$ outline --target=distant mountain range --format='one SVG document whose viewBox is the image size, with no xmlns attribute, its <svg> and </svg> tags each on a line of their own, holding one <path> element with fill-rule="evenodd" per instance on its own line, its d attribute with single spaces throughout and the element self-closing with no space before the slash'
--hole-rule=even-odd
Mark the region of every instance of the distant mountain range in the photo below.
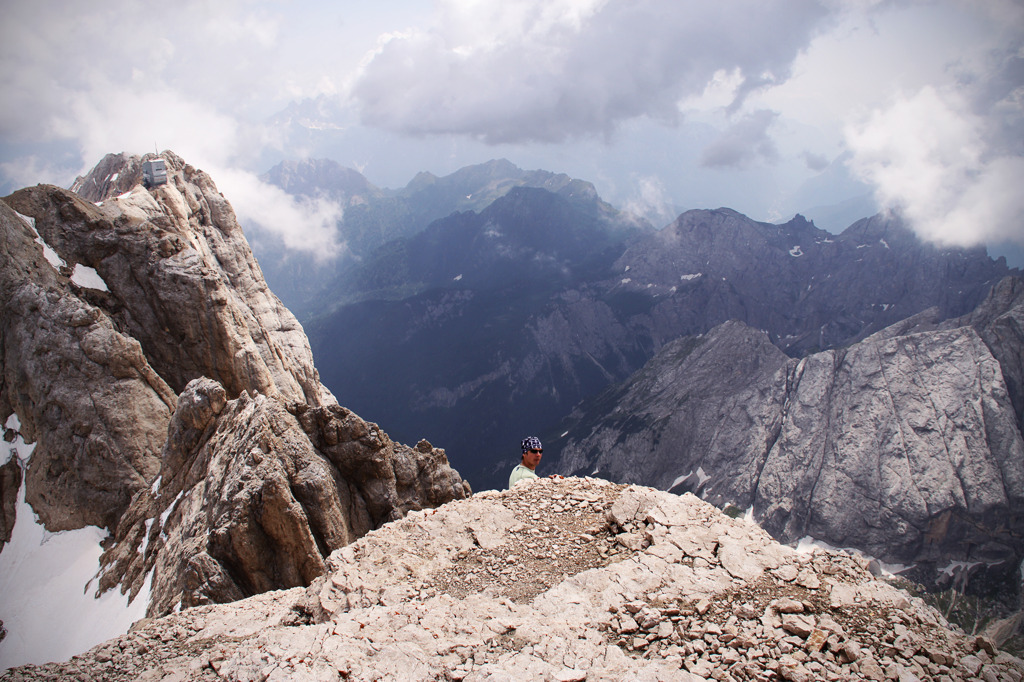
<svg viewBox="0 0 1024 682">
<path fill-rule="evenodd" d="M 322 378 L 343 403 L 386 424 L 397 437 L 410 442 L 422 437 L 444 444 L 453 463 L 476 487 L 500 487 L 523 435 L 552 432 L 575 404 L 640 369 L 657 351 L 680 336 L 699 334 L 733 318 L 765 332 L 770 342 L 792 358 L 854 343 L 910 315 L 935 306 L 941 319 L 963 315 L 980 303 L 994 284 L 1017 271 L 989 258 L 983 249 L 943 249 L 922 242 L 895 216 L 879 215 L 856 222 L 837 236 L 798 216 L 780 225 L 757 222 L 729 209 L 687 211 L 661 230 L 606 205 L 589 184 L 542 171 L 522 171 L 506 161 L 494 161 L 441 178 L 423 175 L 396 193 L 362 191 L 358 212 L 348 212 L 338 228 L 360 256 L 336 267 L 311 296 L 288 304 L 301 312 Z M 285 174 L 283 166 L 266 175 L 284 188 L 301 186 L 303 192 L 330 192 L 331 171 L 316 179 L 321 162 L 306 162 Z M 274 283 L 274 254 L 256 251 L 274 291 L 292 286 Z M 378 222 L 375 240 L 360 241 L 361 225 L 372 214 Z M 549 460 L 557 458 L 561 445 L 557 440 L 547 443 Z"/>
<path fill-rule="evenodd" d="M 404 224 L 407 234 L 370 249 L 328 278 L 305 324 L 323 381 L 348 406 L 381 421 L 398 440 L 443 443 L 451 462 L 477 489 L 503 486 L 518 457 L 516 443 L 528 433 L 543 436 L 546 453 L 539 471 L 585 475 L 697 493 L 717 505 L 748 509 L 775 536 L 791 543 L 808 536 L 913 567 L 913 575 L 927 584 L 967 584 L 1003 591 L 1022 558 L 1016 539 L 1024 528 L 1024 373 L 1021 369 L 1024 286 L 1019 273 L 980 249 L 941 248 L 923 242 L 894 214 L 858 220 L 838 235 L 820 229 L 800 215 L 780 225 L 757 222 L 729 209 L 687 211 L 660 230 L 610 207 L 586 183 L 493 162 L 401 191 L 404 216 L 454 211 L 429 223 Z M 372 214 L 389 199 L 369 198 L 356 217 Z M 560 178 L 558 192 L 524 181 Z M 485 197 L 475 209 L 466 205 L 470 198 Z"/>
<path fill-rule="evenodd" d="M 422 171 L 402 190 L 386 190 L 375 187 L 359 173 L 327 159 L 281 162 L 261 178 L 297 197 L 330 199 L 343 207 L 344 214 L 337 226 L 338 240 L 346 245 L 346 254 L 336 261 L 323 263 L 314 256 L 286 250 L 279 239 L 257 230 L 252 243 L 268 282 L 289 308 L 302 319 L 322 314 L 324 307 L 333 307 L 352 298 L 349 270 L 388 242 L 412 236 L 424 230 L 431 222 L 458 212 L 481 211 L 515 187 L 536 187 L 560 195 L 575 203 L 591 203 L 592 210 L 610 215 L 617 213 L 612 207 L 600 201 L 592 185 L 565 175 L 540 170 L 527 172 L 502 159 L 462 169 L 443 178 Z"/>
</svg>

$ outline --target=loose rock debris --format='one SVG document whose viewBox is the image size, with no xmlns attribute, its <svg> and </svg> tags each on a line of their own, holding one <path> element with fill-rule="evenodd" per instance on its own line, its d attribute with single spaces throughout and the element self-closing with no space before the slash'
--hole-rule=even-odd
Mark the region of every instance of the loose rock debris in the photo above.
<svg viewBox="0 0 1024 682">
<path fill-rule="evenodd" d="M 563 480 L 540 479 L 503 492 L 489 491 L 386 525 L 330 556 L 327 574 L 306 588 L 263 594 L 231 604 L 201 607 L 137 625 L 128 633 L 67 662 L 9 670 L 0 679 L 213 680 L 622 680 L 828 680 L 1021 682 L 1024 662 L 983 641 L 966 637 L 920 600 L 872 576 L 861 559 L 842 553 L 817 550 L 807 555 L 777 543 L 753 523 L 728 517 L 695 497 L 575 477 Z"/>
</svg>

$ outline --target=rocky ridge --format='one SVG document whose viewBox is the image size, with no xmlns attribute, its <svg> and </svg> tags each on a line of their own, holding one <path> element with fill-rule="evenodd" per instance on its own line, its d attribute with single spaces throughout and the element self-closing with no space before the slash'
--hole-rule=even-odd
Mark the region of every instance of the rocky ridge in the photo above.
<svg viewBox="0 0 1024 682">
<path fill-rule="evenodd" d="M 42 185 L 18 191 L 0 202 L 0 240 L 8 257 L 0 271 L 0 422 L 16 413 L 21 437 L 36 446 L 29 461 L 6 460 L 0 483 L 4 526 L 8 528 L 23 469 L 28 502 L 50 532 L 95 525 L 108 529 L 99 590 L 119 588 L 134 597 L 147 588 L 150 616 L 197 604 L 234 600 L 266 590 L 305 585 L 323 572 L 329 552 L 408 512 L 466 496 L 470 490 L 448 463 L 444 452 L 423 441 L 414 448 L 391 441 L 383 430 L 343 408 L 320 382 L 303 328 L 267 287 L 231 207 L 208 175 L 165 151 L 169 182 L 149 189 L 141 184 L 142 158 L 111 154 L 75 185 L 93 201 L 61 188 Z"/>
<path fill-rule="evenodd" d="M 648 485 L 678 492 L 691 491 L 716 505 L 750 509 L 764 528 L 785 543 L 808 535 L 838 547 L 854 547 L 888 562 L 913 565 L 913 577 L 929 585 L 967 584 L 967 572 L 988 590 L 1018 593 L 1024 514 L 1024 445 L 1019 418 L 1020 357 L 1024 357 L 1024 280 L 1006 277 L 973 314 L 937 324 L 934 309 L 843 349 L 813 354 L 799 360 L 786 357 L 764 333 L 733 320 L 703 335 L 670 342 L 643 370 L 577 412 L 566 430 L 559 470 Z"/>
<path fill-rule="evenodd" d="M 266 593 L 232 604 L 195 607 L 155 620 L 140 621 L 126 634 L 65 662 L 11 669 L 1 680 L 103 679 L 108 680 L 497 680 L 501 679 L 590 680 L 900 680 L 1018 682 L 1024 675 L 1024 661 L 1002 651 L 988 636 L 967 637 L 921 601 L 868 573 L 865 560 L 840 552 L 817 550 L 806 554 L 777 543 L 750 521 L 730 518 L 698 498 L 592 479 L 539 479 L 502 492 L 488 491 L 389 523 L 329 556 L 328 573 L 306 588 Z"/>
</svg>

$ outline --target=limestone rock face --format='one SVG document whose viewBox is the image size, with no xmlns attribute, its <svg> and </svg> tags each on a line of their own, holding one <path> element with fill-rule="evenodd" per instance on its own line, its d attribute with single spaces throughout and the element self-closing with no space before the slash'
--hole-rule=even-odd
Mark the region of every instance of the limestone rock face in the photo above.
<svg viewBox="0 0 1024 682">
<path fill-rule="evenodd" d="M 917 564 L 916 576 L 931 584 L 955 577 L 945 569 L 959 561 L 999 581 L 1010 580 L 1023 557 L 1019 541 L 1024 515 L 1024 444 L 1011 390 L 1024 352 L 1019 323 L 1024 310 L 1019 281 L 1011 277 L 971 318 L 977 325 L 935 322 L 926 314 L 844 349 L 814 354 L 800 360 L 786 358 L 763 334 L 737 322 L 725 323 L 703 336 L 683 338 L 669 345 L 637 375 L 576 414 L 559 467 L 565 472 L 597 473 L 615 480 L 642 482 L 679 492 L 693 491 L 714 504 L 749 509 L 772 535 L 789 543 L 808 536 L 842 547 L 854 547 L 892 563 Z"/>
<path fill-rule="evenodd" d="M 62 188 L 43 186 L 23 189 L 0 202 L 0 243 L 7 258 L 0 269 L 0 422 L 16 412 L 22 437 L 36 446 L 25 473 L 26 499 L 50 531 L 98 525 L 112 532 L 101 562 L 100 590 L 120 587 L 134 595 L 151 584 L 150 614 L 159 615 L 179 607 L 234 600 L 268 590 L 305 585 L 323 573 L 329 552 L 404 514 L 469 495 L 469 487 L 449 465 L 444 452 L 423 441 L 414 448 L 392 442 L 380 428 L 345 410 L 319 381 L 306 336 L 298 322 L 268 289 L 230 206 L 207 175 L 165 151 L 169 182 L 148 190 L 140 184 L 142 159 L 112 154 L 76 186 L 98 205 Z M 22 464 L 13 458 L 0 472 L 0 542 L 10 531 Z"/>
<path fill-rule="evenodd" d="M 159 470 L 160 454 L 175 399 L 173 391 L 148 362 L 138 341 L 123 332 L 103 310 L 87 300 L 80 288 L 48 264 L 30 224 L 5 203 L 0 203 L 0 238 L 7 259 L 0 270 L 0 421 L 16 411 L 25 441 L 37 443 L 27 474 L 27 500 L 51 532 L 91 525 L 112 528 L 136 491 L 146 486 Z M 52 188 L 74 205 L 88 206 L 65 191 Z"/>
<path fill-rule="evenodd" d="M 0 467 L 0 543 L 5 543 L 10 541 L 16 517 L 16 510 L 17 496 L 22 480 L 22 471 L 18 460 L 13 458 Z"/>
<path fill-rule="evenodd" d="M 542 680 L 674 680 L 692 682 L 727 679 L 845 680 L 1020 679 L 1024 662 L 949 625 L 934 608 L 868 573 L 865 561 L 837 551 L 802 553 L 774 541 L 755 524 L 726 516 L 697 497 L 571 477 L 564 480 L 536 479 L 502 492 L 488 491 L 389 523 L 329 556 L 327 573 L 307 588 L 268 592 L 233 604 L 201 606 L 138 624 L 131 631 L 66 662 L 12 669 L 9 679 L 202 680 Z"/>
<path fill-rule="evenodd" d="M 20 190 L 6 200 L 16 210 L 35 219 L 35 227 L 44 240 L 69 263 L 93 267 L 108 287 L 110 295 L 97 302 L 121 328 L 140 343 L 153 369 L 178 393 L 190 380 L 204 375 L 219 381 L 233 398 L 246 389 L 281 395 L 284 400 L 321 404 L 331 396 L 318 380 L 307 341 L 300 325 L 268 288 L 230 206 L 208 176 L 167 151 L 168 183 L 148 190 L 136 182 L 125 195 L 89 197 L 103 203 L 98 207 L 69 192 L 42 186 Z M 110 156 L 88 178 L 112 171 Z M 88 179 L 79 182 L 87 187 L 97 184 Z M 125 170 L 141 165 L 135 159 Z"/>
<path fill-rule="evenodd" d="M 981 562 L 1010 576 L 1022 559 L 1020 543 L 1015 541 L 1024 504 L 1024 444 L 998 363 L 972 327 L 859 343 L 843 353 L 831 352 L 808 357 L 787 375 L 789 386 L 787 412 L 778 438 L 764 460 L 753 501 L 755 514 L 770 532 L 791 541 L 808 534 L 839 546 L 857 546 L 873 555 L 901 563 L 927 565 L 937 573 L 954 561 Z"/>
<path fill-rule="evenodd" d="M 229 601 L 273 589 L 307 585 L 325 571 L 324 558 L 334 549 L 345 546 L 368 531 L 409 512 L 465 496 L 468 490 L 449 468 L 444 453 L 422 442 L 416 450 L 392 442 L 380 429 L 337 405 L 289 410 L 281 402 L 259 394 L 227 401 L 224 388 L 204 377 L 191 382 L 179 398 L 170 426 L 158 482 L 138 495 L 126 513 L 113 547 L 104 554 L 101 589 L 123 582 L 137 593 L 152 570 L 151 617 L 189 606 Z"/>
</svg>

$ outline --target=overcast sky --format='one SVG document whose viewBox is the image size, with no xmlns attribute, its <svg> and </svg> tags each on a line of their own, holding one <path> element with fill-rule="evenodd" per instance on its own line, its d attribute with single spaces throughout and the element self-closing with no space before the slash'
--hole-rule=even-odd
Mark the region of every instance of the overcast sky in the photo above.
<svg viewBox="0 0 1024 682">
<path fill-rule="evenodd" d="M 801 211 L 828 229 L 841 230 L 848 212 L 899 206 L 922 236 L 948 244 L 1024 240 L 1024 4 L 1019 0 L 874 1 L 870 0 L 437 0 L 302 2 L 180 0 L 176 2 L 7 0 L 0 30 L 0 190 L 48 181 L 66 186 L 109 152 L 171 150 L 210 173 L 241 216 L 285 235 L 292 246 L 329 249 L 339 208 L 322 201 L 300 204 L 260 184 L 256 177 L 282 158 L 330 158 L 361 171 L 379 187 L 403 187 L 419 170 L 444 175 L 466 165 L 503 157 L 525 169 L 544 168 L 594 182 L 602 196 L 620 207 L 644 209 L 669 221 L 680 209 L 728 206 L 759 220 L 782 221 Z M 849 211 L 829 216 L 844 201 Z"/>
</svg>

